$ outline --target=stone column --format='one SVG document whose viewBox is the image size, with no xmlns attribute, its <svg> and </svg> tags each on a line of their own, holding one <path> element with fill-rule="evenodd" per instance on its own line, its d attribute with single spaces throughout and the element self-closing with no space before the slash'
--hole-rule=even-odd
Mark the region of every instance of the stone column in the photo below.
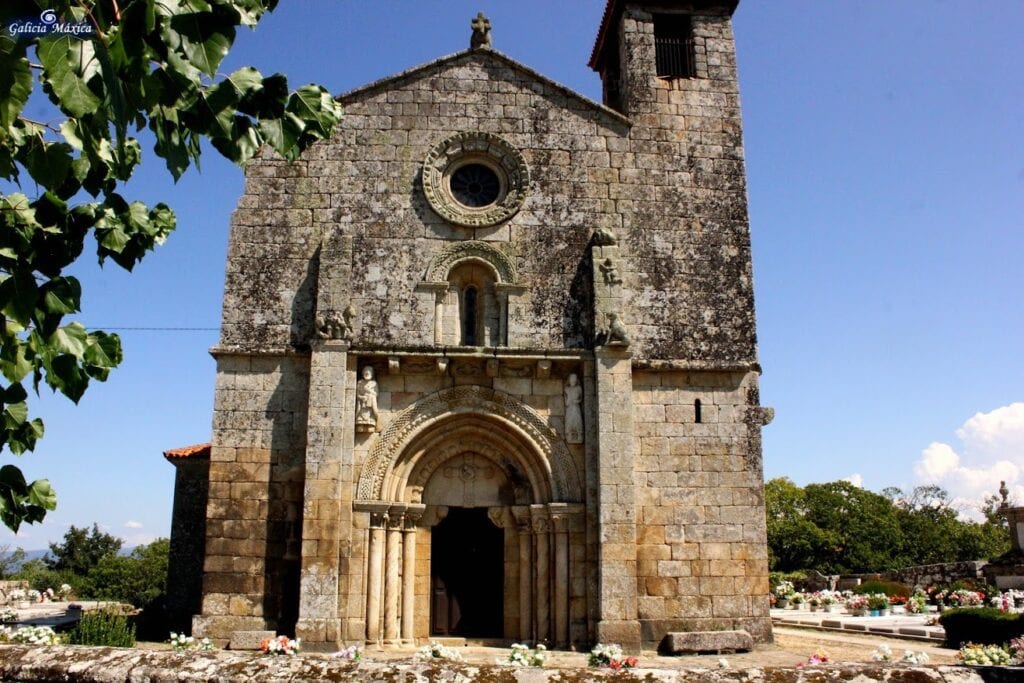
<svg viewBox="0 0 1024 683">
<path fill-rule="evenodd" d="M 384 510 L 371 512 L 370 523 L 368 559 L 367 594 L 367 633 L 366 638 L 368 642 L 377 643 L 381 640 L 381 581 L 383 572 L 385 543 L 385 526 L 388 520 L 387 504 L 383 504 Z"/>
<path fill-rule="evenodd" d="M 519 560 L 519 605 L 520 641 L 524 643 L 533 640 L 532 606 L 534 601 L 533 582 L 532 543 L 530 509 L 525 506 L 517 506 L 512 508 L 518 532 Z"/>
<path fill-rule="evenodd" d="M 495 346 L 510 346 L 509 333 L 509 310 L 510 296 L 521 294 L 527 289 L 524 286 L 507 283 L 495 283 L 495 293 L 499 309 L 499 337 Z"/>
<path fill-rule="evenodd" d="M 403 550 L 402 561 L 402 593 L 401 616 L 401 636 L 403 644 L 412 645 L 415 641 L 415 575 L 417 522 L 423 511 L 423 506 L 412 506 L 405 512 L 402 545 Z"/>
<path fill-rule="evenodd" d="M 545 505 L 533 505 L 531 509 L 535 545 L 536 571 L 535 595 L 536 599 L 536 641 L 541 642 L 548 641 L 550 637 L 550 575 L 549 540 L 550 522 Z"/>
<path fill-rule="evenodd" d="M 598 535 L 598 620 L 596 634 L 597 641 L 620 643 L 628 652 L 639 652 L 641 641 L 640 624 L 638 620 L 636 499 L 635 484 L 632 386 L 630 353 L 621 347 L 603 346 L 595 350 L 597 409 L 597 433 Z"/>
<path fill-rule="evenodd" d="M 389 644 L 397 644 L 399 637 L 399 601 L 400 595 L 399 572 L 402 560 L 402 538 L 404 523 L 404 506 L 392 506 L 389 511 L 386 535 L 385 581 L 384 590 L 384 643 Z"/>
<path fill-rule="evenodd" d="M 343 520 L 342 492 L 351 488 L 350 455 L 346 457 L 343 441 L 347 430 L 351 429 L 351 416 L 346 414 L 343 398 L 345 392 L 348 343 L 340 340 L 323 340 L 313 342 L 310 362 L 309 403 L 306 444 L 305 475 L 302 526 L 302 548 L 299 605 L 299 619 L 296 625 L 297 635 L 308 644 L 322 643 L 333 649 L 343 637 L 340 620 L 342 592 L 339 588 L 343 536 L 348 536 L 351 518 Z"/>
<path fill-rule="evenodd" d="M 569 549 L 568 528 L 569 522 L 566 504 L 551 504 L 551 517 L 554 534 L 554 567 L 555 567 L 553 612 L 554 616 L 554 628 L 553 641 L 559 648 L 567 648 L 569 644 Z"/>
</svg>

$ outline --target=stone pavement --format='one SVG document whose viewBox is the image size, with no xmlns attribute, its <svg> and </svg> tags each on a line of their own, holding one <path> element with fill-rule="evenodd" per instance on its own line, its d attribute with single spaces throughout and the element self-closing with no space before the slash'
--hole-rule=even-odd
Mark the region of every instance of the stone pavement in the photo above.
<svg viewBox="0 0 1024 683">
<path fill-rule="evenodd" d="M 831 630 L 853 633 L 861 633 L 906 639 L 935 642 L 942 642 L 945 636 L 943 628 L 939 625 L 928 625 L 928 621 L 935 618 L 936 614 L 916 615 L 901 614 L 882 617 L 854 616 L 844 612 L 840 613 L 812 612 L 805 610 L 793 610 L 771 609 L 773 625 Z"/>
</svg>

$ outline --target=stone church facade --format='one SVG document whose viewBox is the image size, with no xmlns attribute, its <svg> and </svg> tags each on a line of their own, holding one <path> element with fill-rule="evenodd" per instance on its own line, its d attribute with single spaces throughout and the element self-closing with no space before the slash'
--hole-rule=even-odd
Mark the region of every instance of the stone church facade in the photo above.
<svg viewBox="0 0 1024 683">
<path fill-rule="evenodd" d="M 440 636 L 545 642 L 557 647 L 585 647 L 597 641 L 653 646 L 669 631 L 744 628 L 760 640 L 771 639 L 760 431 L 772 414 L 759 403 L 750 245 L 734 46 L 730 23 L 735 1 L 625 2 L 609 1 L 590 63 L 604 80 L 604 104 L 594 103 L 492 49 L 485 18 L 474 19 L 473 47 L 340 96 L 346 112 L 332 140 L 317 144 L 294 164 L 265 156 L 250 163 L 230 237 L 209 460 L 201 606 L 193 632 L 224 641 L 248 631 L 275 630 L 327 649 L 343 642 L 410 643 Z"/>
</svg>

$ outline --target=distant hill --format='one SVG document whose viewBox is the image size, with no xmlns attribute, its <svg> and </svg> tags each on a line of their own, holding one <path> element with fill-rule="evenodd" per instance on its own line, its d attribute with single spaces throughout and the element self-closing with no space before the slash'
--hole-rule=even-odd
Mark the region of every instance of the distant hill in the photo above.
<svg viewBox="0 0 1024 683">
<path fill-rule="evenodd" d="M 24 562 L 27 562 L 32 560 L 43 559 L 50 553 L 49 549 L 38 549 L 36 550 L 25 550 L 25 557 L 22 563 L 11 568 L 11 571 L 17 571 Z M 138 546 L 131 546 L 133 547 L 122 548 L 118 554 L 122 556 L 129 556 Z"/>
</svg>

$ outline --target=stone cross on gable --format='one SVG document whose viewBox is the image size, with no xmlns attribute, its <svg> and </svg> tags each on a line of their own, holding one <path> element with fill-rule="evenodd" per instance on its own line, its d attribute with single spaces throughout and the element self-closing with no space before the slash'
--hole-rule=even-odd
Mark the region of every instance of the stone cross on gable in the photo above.
<svg viewBox="0 0 1024 683">
<path fill-rule="evenodd" d="M 471 22 L 471 26 L 473 30 L 471 37 L 471 48 L 476 48 L 480 47 L 491 48 L 491 35 L 490 37 L 491 24 L 487 17 L 480 11 L 477 15 Z"/>
</svg>

